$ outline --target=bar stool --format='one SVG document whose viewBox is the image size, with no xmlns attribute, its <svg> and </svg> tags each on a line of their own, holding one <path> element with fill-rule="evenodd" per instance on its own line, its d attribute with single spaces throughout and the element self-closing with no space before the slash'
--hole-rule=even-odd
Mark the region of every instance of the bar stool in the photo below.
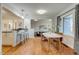
<svg viewBox="0 0 79 59">
<path fill-rule="evenodd" d="M 28 33 L 24 32 L 24 44 L 26 42 L 27 38 L 27 34 Z"/>
<path fill-rule="evenodd" d="M 21 39 L 23 45 L 25 42 L 24 32 L 21 33 Z"/>
</svg>

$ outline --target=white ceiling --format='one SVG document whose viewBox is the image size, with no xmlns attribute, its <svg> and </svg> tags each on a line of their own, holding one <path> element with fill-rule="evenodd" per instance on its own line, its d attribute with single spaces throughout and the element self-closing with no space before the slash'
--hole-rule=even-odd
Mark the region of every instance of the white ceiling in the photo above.
<svg viewBox="0 0 79 59">
<path fill-rule="evenodd" d="M 53 18 L 62 11 L 71 6 L 72 5 L 74 4 L 71 3 L 8 3 L 10 4 L 6 4 L 15 10 L 13 11 L 16 12 L 20 14 L 21 15 L 22 15 L 22 11 L 20 10 L 24 9 L 24 12 L 25 18 L 30 17 L 34 19 L 49 19 Z M 47 13 L 42 15 L 37 14 L 36 11 L 40 9 L 48 10 L 47 11 Z"/>
</svg>

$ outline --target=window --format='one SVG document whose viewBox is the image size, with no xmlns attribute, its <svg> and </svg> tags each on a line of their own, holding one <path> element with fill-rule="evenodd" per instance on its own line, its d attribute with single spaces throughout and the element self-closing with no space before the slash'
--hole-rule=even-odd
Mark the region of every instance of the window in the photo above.
<svg viewBox="0 0 79 59">
<path fill-rule="evenodd" d="M 63 17 L 63 21 L 64 21 L 63 23 L 64 27 L 63 25 L 64 34 L 67 35 L 73 36 L 73 15 L 71 13 L 70 15 Z"/>
</svg>

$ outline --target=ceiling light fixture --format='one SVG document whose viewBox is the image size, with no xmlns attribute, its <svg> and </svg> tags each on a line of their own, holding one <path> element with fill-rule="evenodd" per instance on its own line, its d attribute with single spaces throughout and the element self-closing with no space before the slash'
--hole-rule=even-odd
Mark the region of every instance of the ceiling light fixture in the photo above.
<svg viewBox="0 0 79 59">
<path fill-rule="evenodd" d="M 37 10 L 37 13 L 40 14 L 44 14 L 48 11 L 44 10 Z"/>
</svg>

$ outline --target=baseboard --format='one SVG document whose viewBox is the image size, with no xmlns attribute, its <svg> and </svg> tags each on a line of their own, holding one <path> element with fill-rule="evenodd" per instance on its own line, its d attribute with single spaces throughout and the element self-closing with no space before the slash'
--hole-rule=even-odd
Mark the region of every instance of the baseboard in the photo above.
<svg viewBox="0 0 79 59">
<path fill-rule="evenodd" d="M 70 48 L 70 47 L 63 43 L 62 43 L 64 46 Z"/>
<path fill-rule="evenodd" d="M 64 46 L 69 48 L 73 50 L 75 49 L 73 49 L 67 45 L 63 43 L 62 43 Z"/>
</svg>

